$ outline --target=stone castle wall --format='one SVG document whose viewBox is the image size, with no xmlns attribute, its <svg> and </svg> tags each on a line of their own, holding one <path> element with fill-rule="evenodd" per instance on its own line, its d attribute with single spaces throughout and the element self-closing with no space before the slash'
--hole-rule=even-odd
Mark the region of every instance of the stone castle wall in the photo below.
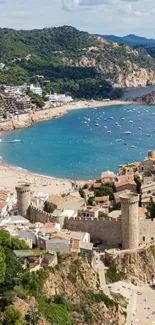
<svg viewBox="0 0 155 325">
<path fill-rule="evenodd" d="M 47 221 L 60 223 L 63 227 L 63 228 L 68 229 L 74 231 L 81 231 L 90 233 L 92 241 L 95 242 L 102 240 L 103 244 L 108 248 L 109 247 L 115 248 L 119 247 L 122 243 L 122 239 L 121 220 L 104 221 L 91 218 L 79 218 L 81 217 L 73 218 L 68 218 L 54 217 L 50 214 L 31 205 L 28 210 L 27 218 L 33 223 L 37 222 L 46 223 Z M 152 221 L 151 219 L 139 220 L 139 243 L 148 244 L 155 241 L 155 219 Z"/>
<path fill-rule="evenodd" d="M 44 224 L 50 220 L 51 216 L 50 214 L 31 205 L 30 205 L 28 210 L 27 217 L 30 221 L 31 222 L 33 223 L 40 222 Z"/>
<path fill-rule="evenodd" d="M 152 219 L 147 219 L 143 220 L 140 220 L 139 223 L 139 240 L 140 244 L 142 243 L 146 243 L 146 244 L 150 243 L 154 241 L 155 243 L 155 219 L 151 220 Z"/>
<path fill-rule="evenodd" d="M 60 223 L 63 228 L 63 226 L 65 217 L 59 217 L 53 216 L 49 213 L 46 212 L 41 209 L 37 208 L 32 205 L 30 205 L 28 210 L 27 217 L 32 223 L 39 222 L 46 224 L 45 223 L 47 222 Z"/>
<path fill-rule="evenodd" d="M 121 223 L 120 219 L 116 221 L 114 220 L 108 221 L 96 220 L 92 218 L 93 219 L 81 218 L 65 218 L 64 223 L 64 228 L 74 231 L 81 231 L 90 233 L 92 241 L 95 242 L 101 240 L 105 246 L 115 247 L 119 247 L 122 242 Z"/>
</svg>

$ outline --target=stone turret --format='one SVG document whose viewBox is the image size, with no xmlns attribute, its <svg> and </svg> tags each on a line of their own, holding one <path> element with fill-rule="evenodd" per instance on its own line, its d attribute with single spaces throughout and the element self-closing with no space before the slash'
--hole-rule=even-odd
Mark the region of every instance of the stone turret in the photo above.
<svg viewBox="0 0 155 325">
<path fill-rule="evenodd" d="M 121 218 L 122 236 L 122 248 L 125 249 L 134 249 L 138 248 L 139 244 L 139 225 L 138 208 L 139 196 L 136 194 L 125 194 L 120 197 L 121 201 L 121 208 L 122 214 Z"/>
<path fill-rule="evenodd" d="M 17 195 L 18 212 L 19 214 L 20 215 L 24 217 L 27 215 L 27 211 L 29 207 L 31 202 L 30 189 L 30 185 L 28 184 L 23 184 L 21 185 L 20 185 L 16 187 Z"/>
</svg>

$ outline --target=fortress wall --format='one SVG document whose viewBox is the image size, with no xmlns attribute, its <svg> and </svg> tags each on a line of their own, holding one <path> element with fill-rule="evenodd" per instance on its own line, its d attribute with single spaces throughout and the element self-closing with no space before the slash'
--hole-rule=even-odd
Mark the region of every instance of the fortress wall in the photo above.
<svg viewBox="0 0 155 325">
<path fill-rule="evenodd" d="M 39 222 L 44 223 L 48 222 L 51 216 L 50 214 L 33 206 L 31 205 L 30 205 L 28 210 L 27 217 L 30 221 L 30 222 L 34 223 Z"/>
<path fill-rule="evenodd" d="M 55 223 L 60 223 L 61 227 L 63 227 L 65 217 L 59 217 L 55 216 L 55 217 L 51 215 L 52 214 L 46 212 L 41 209 L 39 209 L 35 207 L 32 205 L 30 205 L 28 211 L 27 218 L 33 223 L 38 222 L 45 223 L 49 221 Z"/>
<path fill-rule="evenodd" d="M 155 241 L 155 219 L 151 220 L 152 219 L 146 219 L 144 220 L 140 220 L 139 223 L 139 237 L 140 243 L 150 243 L 151 241 Z"/>
<path fill-rule="evenodd" d="M 117 247 L 122 243 L 121 222 L 120 220 L 114 221 L 116 220 L 107 221 L 97 220 L 89 218 L 90 219 L 82 218 L 65 218 L 64 223 L 64 228 L 74 231 L 81 231 L 90 233 L 92 241 L 95 242 L 99 240 L 102 240 L 103 244 L 112 247 Z"/>
</svg>

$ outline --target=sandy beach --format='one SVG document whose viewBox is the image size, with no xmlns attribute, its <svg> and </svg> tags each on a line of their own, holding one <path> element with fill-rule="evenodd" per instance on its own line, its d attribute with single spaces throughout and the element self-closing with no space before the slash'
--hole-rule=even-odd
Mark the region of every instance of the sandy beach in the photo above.
<svg viewBox="0 0 155 325">
<path fill-rule="evenodd" d="M 6 163 L 1 162 L 0 167 L 0 188 L 4 188 L 9 190 L 10 192 L 14 193 L 15 191 L 15 187 L 20 184 L 23 183 L 27 183 L 31 184 L 31 188 L 32 192 L 39 192 L 51 195 L 57 195 L 66 194 L 70 192 L 74 191 L 74 189 L 73 185 L 74 181 L 73 180 L 56 178 L 42 175 L 39 175 L 23 169 L 14 167 L 6 164 Z M 86 182 L 80 181 L 76 182 L 77 185 L 82 185 Z"/>
<path fill-rule="evenodd" d="M 134 325 L 138 324 L 141 325 L 155 325 L 155 288 L 151 288 L 150 286 L 146 285 L 144 285 L 144 286 L 140 288 L 140 295 L 137 296 L 137 306 L 135 314 L 133 316 L 131 324 Z"/>
</svg>

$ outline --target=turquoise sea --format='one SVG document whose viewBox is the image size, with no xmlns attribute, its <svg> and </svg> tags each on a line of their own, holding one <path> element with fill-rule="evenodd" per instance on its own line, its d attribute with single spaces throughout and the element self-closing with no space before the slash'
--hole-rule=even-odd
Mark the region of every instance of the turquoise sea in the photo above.
<svg viewBox="0 0 155 325">
<path fill-rule="evenodd" d="M 120 164 L 127 163 L 131 161 L 140 161 L 144 159 L 149 149 L 155 149 L 155 106 L 125 105 L 123 106 L 114 106 L 95 109 L 87 109 L 72 111 L 60 118 L 38 123 L 29 128 L 17 130 L 5 133 L 3 137 L 7 140 L 21 139 L 23 143 L 10 143 L 0 144 L 0 154 L 4 160 L 11 164 L 30 170 L 37 173 L 60 177 L 64 177 L 76 179 L 88 179 L 99 178 L 102 171 L 108 169 L 117 171 Z M 126 131 L 132 132 L 129 135 L 125 134 Z"/>
</svg>

